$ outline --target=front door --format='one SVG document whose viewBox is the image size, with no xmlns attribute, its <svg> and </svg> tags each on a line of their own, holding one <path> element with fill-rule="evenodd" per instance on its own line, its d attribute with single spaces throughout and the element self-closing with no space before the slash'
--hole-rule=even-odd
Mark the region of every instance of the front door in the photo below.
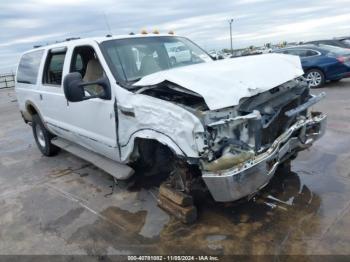
<svg viewBox="0 0 350 262">
<path fill-rule="evenodd" d="M 95 152 L 117 161 L 120 159 L 117 146 L 116 127 L 116 123 L 114 109 L 114 93 L 113 91 L 111 100 L 105 100 L 97 98 L 87 100 L 79 102 L 68 102 L 66 99 L 66 108 L 64 114 L 64 125 L 72 134 L 74 138 L 74 142 L 79 144 Z M 77 46 L 67 52 L 67 58 L 71 62 L 64 66 L 70 67 L 64 72 L 79 72 L 82 76 L 84 81 L 89 82 L 94 81 L 104 76 L 105 72 L 101 65 L 99 57 L 95 50 L 98 48 L 88 45 Z M 103 91 L 102 87 L 97 84 L 92 86 L 87 86 L 84 91 L 91 95 L 96 95 Z"/>
</svg>

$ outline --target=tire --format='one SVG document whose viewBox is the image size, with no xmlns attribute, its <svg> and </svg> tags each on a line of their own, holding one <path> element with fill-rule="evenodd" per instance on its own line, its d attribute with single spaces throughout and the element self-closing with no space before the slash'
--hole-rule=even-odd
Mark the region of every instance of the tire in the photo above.
<svg viewBox="0 0 350 262">
<path fill-rule="evenodd" d="M 35 139 L 37 145 L 42 154 L 46 156 L 52 156 L 56 155 L 59 151 L 60 149 L 56 146 L 51 143 L 51 139 L 54 137 L 45 127 L 42 122 L 40 118 L 36 113 L 32 118 L 32 125 L 33 135 Z"/>
<path fill-rule="evenodd" d="M 321 70 L 317 69 L 311 69 L 306 72 L 305 77 L 308 81 L 310 88 L 319 88 L 323 86 L 325 82 L 325 78 L 324 74 Z"/>
</svg>

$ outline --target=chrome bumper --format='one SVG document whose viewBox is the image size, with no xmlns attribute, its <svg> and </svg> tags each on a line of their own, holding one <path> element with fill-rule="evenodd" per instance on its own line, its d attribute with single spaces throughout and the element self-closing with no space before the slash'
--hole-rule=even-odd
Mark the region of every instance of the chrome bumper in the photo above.
<svg viewBox="0 0 350 262">
<path fill-rule="evenodd" d="M 298 121 L 275 140 L 269 149 L 263 153 L 254 157 L 254 158 L 232 168 L 213 172 L 206 171 L 202 171 L 202 176 L 210 192 L 215 200 L 219 202 L 227 202 L 236 200 L 250 195 L 256 192 L 266 185 L 272 177 L 275 172 L 278 165 L 283 162 L 290 153 L 307 148 L 316 140 L 324 134 L 325 130 L 327 115 L 319 113 L 313 113 L 309 118 Z"/>
</svg>

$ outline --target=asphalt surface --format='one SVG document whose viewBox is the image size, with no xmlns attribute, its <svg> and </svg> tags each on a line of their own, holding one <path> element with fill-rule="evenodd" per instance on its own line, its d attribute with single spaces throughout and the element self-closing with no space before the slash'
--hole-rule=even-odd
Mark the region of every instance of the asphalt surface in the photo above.
<svg viewBox="0 0 350 262">
<path fill-rule="evenodd" d="M 61 152 L 58 156 L 49 158 L 42 156 L 36 146 L 32 136 L 31 127 L 24 124 L 18 110 L 15 95 L 12 89 L 0 89 L 0 254 L 87 254 L 91 255 L 110 254 L 216 254 L 350 254 L 350 246 L 350 80 L 344 80 L 338 83 L 329 84 L 324 88 L 312 92 L 327 91 L 327 97 L 315 107 L 329 114 L 327 134 L 309 150 L 300 153 L 297 159 L 293 161 L 291 171 L 287 169 L 279 169 L 272 181 L 256 198 L 248 202 L 238 203 L 218 204 L 205 197 L 199 204 L 199 221 L 193 225 L 184 225 L 169 216 L 156 205 L 157 188 L 147 180 L 130 191 L 118 188 L 113 195 L 108 195 L 111 191 L 112 180 L 110 176 L 84 161 L 66 152 Z"/>
</svg>

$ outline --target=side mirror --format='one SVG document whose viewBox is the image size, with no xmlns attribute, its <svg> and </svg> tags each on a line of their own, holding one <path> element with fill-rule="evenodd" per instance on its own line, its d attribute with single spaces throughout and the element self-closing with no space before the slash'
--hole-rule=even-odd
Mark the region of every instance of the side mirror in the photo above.
<svg viewBox="0 0 350 262">
<path fill-rule="evenodd" d="M 95 81 L 88 82 L 84 82 L 80 73 L 78 72 L 74 72 L 66 75 L 63 82 L 63 87 L 65 96 L 68 101 L 73 102 L 78 102 L 94 98 L 107 99 L 105 100 L 111 99 L 111 90 L 109 82 L 107 77 L 103 77 Z M 103 88 L 103 92 L 94 95 L 90 95 L 86 96 L 85 86 L 92 86 L 97 84 Z"/>
</svg>

